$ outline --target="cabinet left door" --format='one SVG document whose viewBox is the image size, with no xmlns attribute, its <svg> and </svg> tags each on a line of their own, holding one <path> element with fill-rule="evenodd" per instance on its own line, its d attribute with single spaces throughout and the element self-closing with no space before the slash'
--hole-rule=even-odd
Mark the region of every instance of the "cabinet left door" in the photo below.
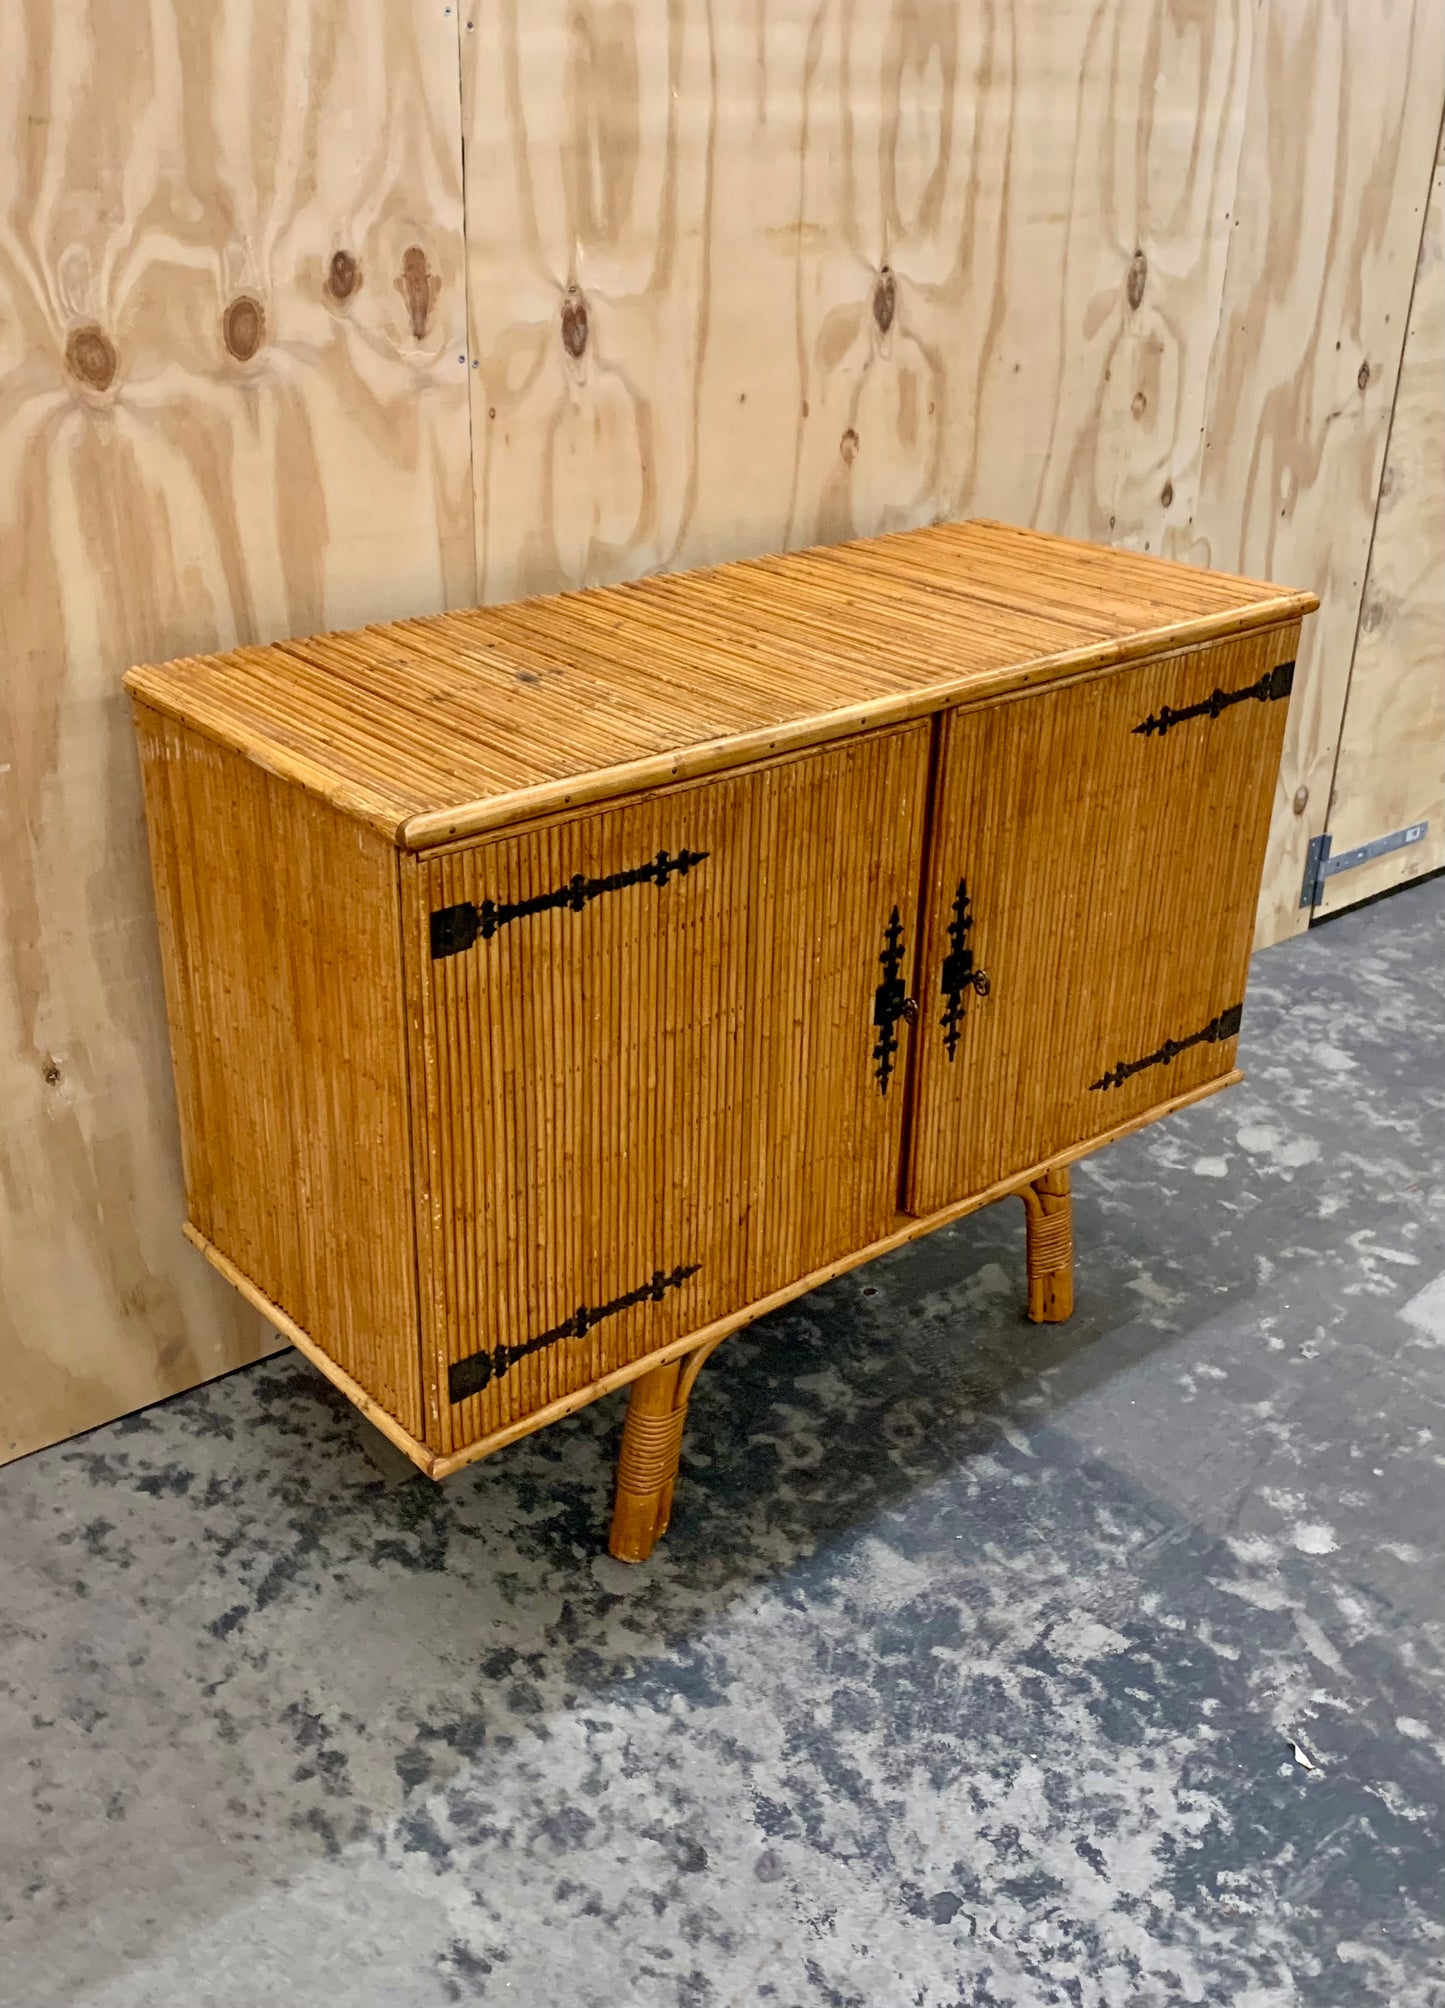
<svg viewBox="0 0 1445 2008">
<path fill-rule="evenodd" d="M 402 916 L 410 1016 L 428 1440 L 443 1453 L 476 1442 L 881 1237 L 896 1219 L 908 1027 L 900 1012 L 911 962 L 928 773 L 928 725 L 884 731 L 406 861 Z"/>
</svg>

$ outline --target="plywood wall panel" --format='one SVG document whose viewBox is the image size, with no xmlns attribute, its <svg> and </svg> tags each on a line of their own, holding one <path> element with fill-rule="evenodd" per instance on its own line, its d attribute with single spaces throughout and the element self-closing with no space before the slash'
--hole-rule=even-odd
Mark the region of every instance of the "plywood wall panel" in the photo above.
<svg viewBox="0 0 1445 2008">
<path fill-rule="evenodd" d="M 1211 363 L 1202 480 L 1192 522 L 1171 541 L 1170 555 L 1308 584 L 1322 595 L 1322 609 L 1304 639 L 1277 794 L 1256 940 L 1272 942 L 1308 923 L 1298 903 L 1308 841 L 1324 829 L 1390 416 L 1445 90 L 1445 12 L 1432 0 L 1386 0 L 1360 7 L 1312 2 L 1259 8 L 1224 302 Z"/>
<path fill-rule="evenodd" d="M 1445 15 L 1426 0 L 1019 1 L 984 9 L 949 0 L 590 0 L 354 9 L 327 0 L 15 0 L 0 13 L 0 641 L 0 1357 L 18 1396 L 0 1416 L 2 1456 L 204 1376 L 264 1342 L 172 1237 L 180 1192 L 134 763 L 115 679 L 127 661 L 799 545 L 949 516 L 990 514 L 1324 589 L 1327 609 L 1306 645 L 1276 810 L 1261 940 L 1293 929 L 1306 840 L 1323 827 L 1445 75 Z"/>
<path fill-rule="evenodd" d="M 1209 347 L 1218 323 L 1253 32 L 1247 1 L 1183 13 L 1132 0 L 1112 11 L 1032 0 L 1003 12 L 905 0 L 872 7 L 768 0 L 752 9 L 669 8 L 655 0 L 585 8 L 560 0 L 520 8 L 486 0 L 463 44 L 479 536 L 484 595 L 495 598 L 979 513 L 1156 549 L 1171 519 L 1187 520 L 1197 476 Z"/>
<path fill-rule="evenodd" d="M 709 9 L 642 0 L 583 6 L 579 0 L 480 0 L 465 12 L 462 61 L 473 360 L 476 509 L 482 597 L 504 600 L 582 580 L 597 583 L 676 561 L 697 499 L 697 375 L 708 338 L 716 91 Z"/>
<path fill-rule="evenodd" d="M 1429 824 L 1426 840 L 1325 880 L 1316 913 L 1338 910 L 1445 865 L 1445 140 L 1443 134 L 1416 276 L 1335 774 L 1329 828 L 1336 855 L 1423 820 Z"/>
<path fill-rule="evenodd" d="M 338 0 L 218 0 L 177 8 L 160 0 L 17 0 L 0 14 L 0 607 L 0 1194 L 0 1457 L 16 1454 L 204 1378 L 274 1343 L 181 1240 L 182 1195 L 136 759 L 119 676 L 130 662 L 472 599 L 475 587 L 469 483 L 456 21 L 441 10 L 349 9 Z"/>
</svg>

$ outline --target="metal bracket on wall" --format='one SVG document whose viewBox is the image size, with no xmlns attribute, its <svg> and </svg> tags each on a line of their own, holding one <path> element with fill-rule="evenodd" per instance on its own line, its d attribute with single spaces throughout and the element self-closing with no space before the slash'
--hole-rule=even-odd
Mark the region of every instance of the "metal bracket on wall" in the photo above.
<svg viewBox="0 0 1445 2008">
<path fill-rule="evenodd" d="M 1332 838 L 1328 833 L 1310 840 L 1299 904 L 1301 908 L 1312 908 L 1320 896 L 1325 880 L 1339 873 L 1354 869 L 1378 857 L 1423 840 L 1428 830 L 1428 822 L 1421 821 L 1336 855 L 1331 855 Z"/>
</svg>

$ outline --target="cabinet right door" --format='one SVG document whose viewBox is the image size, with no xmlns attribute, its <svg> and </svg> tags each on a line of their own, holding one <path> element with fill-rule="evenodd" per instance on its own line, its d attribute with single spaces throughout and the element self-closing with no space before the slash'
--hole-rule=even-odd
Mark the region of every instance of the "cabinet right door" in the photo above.
<svg viewBox="0 0 1445 2008">
<path fill-rule="evenodd" d="M 924 1216 L 1103 1135 L 1233 1068 L 1261 872 L 1279 765 L 1298 626 L 1277 628 L 942 718 L 917 996 L 920 1004 L 906 1188 L 907 1210 Z"/>
</svg>

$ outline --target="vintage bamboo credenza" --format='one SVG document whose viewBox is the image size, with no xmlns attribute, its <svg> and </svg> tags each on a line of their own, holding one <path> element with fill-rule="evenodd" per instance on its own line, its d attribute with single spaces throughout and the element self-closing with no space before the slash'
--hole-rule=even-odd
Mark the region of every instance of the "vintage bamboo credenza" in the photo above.
<svg viewBox="0 0 1445 2008">
<path fill-rule="evenodd" d="M 130 670 L 160 922 L 192 1241 L 425 1471 L 437 1478 L 629 1381 L 612 1552 L 640 1560 L 667 1525 L 688 1397 L 702 1360 L 728 1332 L 870 1256 L 1008 1193 L 1026 1204 L 1029 1316 L 1059 1320 L 1073 1308 L 1069 1162 L 1232 1081 L 1250 941 L 1300 623 L 1314 596 L 987 523 L 966 524 Z"/>
</svg>

